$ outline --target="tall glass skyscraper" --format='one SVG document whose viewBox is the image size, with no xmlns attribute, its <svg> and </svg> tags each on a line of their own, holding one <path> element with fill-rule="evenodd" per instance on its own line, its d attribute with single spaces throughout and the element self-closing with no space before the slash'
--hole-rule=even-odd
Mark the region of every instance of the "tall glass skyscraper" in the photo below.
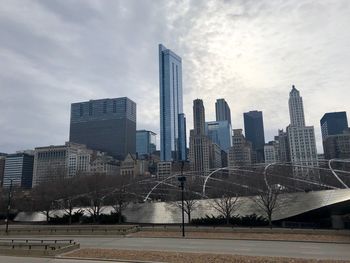
<svg viewBox="0 0 350 263">
<path fill-rule="evenodd" d="M 182 77 L 182 65 L 181 58 L 176 54 L 159 43 L 159 72 L 160 94 L 160 155 L 161 161 L 172 161 L 178 159 L 180 155 L 182 159 L 185 158 L 185 154 L 180 153 L 184 147 L 178 147 L 185 144 L 187 143 L 183 141 L 186 137 L 185 125 L 180 125 L 179 121 L 183 122 L 185 118 L 178 116 L 183 113 Z"/>
<path fill-rule="evenodd" d="M 257 162 L 264 162 L 264 149 L 265 141 L 264 132 L 263 119 L 263 115 L 261 111 L 250 111 L 245 113 L 244 114 L 244 123 L 245 135 L 246 139 L 252 143 L 252 147 L 253 149 L 256 153 L 257 154 L 256 159 Z"/>
<path fill-rule="evenodd" d="M 70 142 L 85 144 L 88 148 L 105 152 L 118 159 L 123 160 L 128 153 L 135 154 L 136 150 L 136 103 L 126 97 L 118 98 L 94 100 L 78 103 L 72 103 L 71 108 L 70 135 Z"/>
<path fill-rule="evenodd" d="M 146 155 L 150 155 L 154 152 L 156 151 L 156 135 L 154 132 L 145 130 L 137 130 L 136 133 L 136 151 L 139 157 L 145 156 Z"/>
<path fill-rule="evenodd" d="M 325 113 L 321 120 L 320 120 L 322 135 L 323 140 L 325 140 L 327 136 L 332 135 L 336 135 L 343 134 L 343 133 L 348 127 L 347 115 L 344 111 L 342 112 L 335 112 Z"/>
<path fill-rule="evenodd" d="M 207 136 L 215 143 L 219 145 L 221 150 L 228 152 L 230 148 L 232 145 L 232 130 L 231 126 L 227 120 L 223 121 L 215 121 L 207 122 L 205 123 L 206 127 L 205 126 Z"/>
<path fill-rule="evenodd" d="M 11 179 L 13 186 L 17 187 L 26 188 L 32 188 L 33 170 L 34 156 L 24 153 L 13 154 L 7 155 L 5 161 L 4 174 L 3 183 L 3 187 L 10 187 Z"/>
<path fill-rule="evenodd" d="M 215 102 L 216 116 L 216 121 L 228 121 L 231 126 L 231 114 L 230 109 L 225 99 L 217 99 L 216 104 Z"/>
<path fill-rule="evenodd" d="M 180 113 L 179 115 L 178 113 L 178 134 L 179 132 L 178 147 L 179 151 L 178 152 L 178 160 L 187 160 L 187 147 L 186 124 L 186 118 L 184 113 Z"/>
</svg>

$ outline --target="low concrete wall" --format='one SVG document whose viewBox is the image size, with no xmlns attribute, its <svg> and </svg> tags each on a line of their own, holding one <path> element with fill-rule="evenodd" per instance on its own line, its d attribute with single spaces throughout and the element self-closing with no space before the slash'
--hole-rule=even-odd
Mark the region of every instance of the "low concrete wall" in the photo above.
<svg viewBox="0 0 350 263">
<path fill-rule="evenodd" d="M 350 230 L 338 230 L 316 229 L 299 229 L 277 228 L 267 228 L 269 227 L 263 228 L 259 227 L 255 228 L 230 227 L 204 226 L 185 226 L 186 231 L 193 232 L 204 232 L 208 233 L 212 232 L 219 233 L 263 233 L 286 234 L 306 234 L 329 235 L 335 235 L 350 236 Z M 139 231 L 160 232 L 166 231 L 171 232 L 178 232 L 181 226 L 177 226 L 165 225 L 162 226 L 156 225 L 152 226 L 139 226 Z"/>
<path fill-rule="evenodd" d="M 80 244 L 61 244 L 63 245 L 54 249 L 50 248 L 46 249 L 37 249 L 39 248 L 33 249 L 29 249 L 29 246 L 25 247 L 14 247 L 11 245 L 7 248 L 1 247 L 0 250 L 0 255 L 22 256 L 54 256 L 71 251 L 75 250 L 80 248 Z"/>
<path fill-rule="evenodd" d="M 16 226 L 10 226 L 8 232 L 2 231 L 0 229 L 0 235 L 6 236 L 13 235 L 124 235 L 138 231 L 137 226 L 133 225 L 122 226 L 100 225 L 78 226 L 29 226 L 31 225 L 25 226 L 26 225 L 18 227 Z"/>
</svg>

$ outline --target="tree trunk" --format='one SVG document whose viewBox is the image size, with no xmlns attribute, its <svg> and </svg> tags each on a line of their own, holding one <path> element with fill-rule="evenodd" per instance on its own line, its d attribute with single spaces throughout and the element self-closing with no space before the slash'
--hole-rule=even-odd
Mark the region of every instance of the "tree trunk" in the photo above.
<svg viewBox="0 0 350 263">
<path fill-rule="evenodd" d="M 270 214 L 269 213 L 268 218 L 270 228 L 272 228 L 272 215 Z"/>
<path fill-rule="evenodd" d="M 188 224 L 191 224 L 191 213 L 189 210 L 187 214 L 188 218 Z"/>
<path fill-rule="evenodd" d="M 226 224 L 229 225 L 230 223 L 230 216 L 228 214 L 226 217 Z"/>
<path fill-rule="evenodd" d="M 49 223 L 50 216 L 49 215 L 50 210 L 47 210 L 46 213 L 46 222 Z"/>
<path fill-rule="evenodd" d="M 72 223 L 72 211 L 70 211 L 69 214 L 69 220 L 68 224 L 71 225 Z"/>
<path fill-rule="evenodd" d="M 118 224 L 121 224 L 122 222 L 122 216 L 121 209 L 118 213 Z"/>
</svg>

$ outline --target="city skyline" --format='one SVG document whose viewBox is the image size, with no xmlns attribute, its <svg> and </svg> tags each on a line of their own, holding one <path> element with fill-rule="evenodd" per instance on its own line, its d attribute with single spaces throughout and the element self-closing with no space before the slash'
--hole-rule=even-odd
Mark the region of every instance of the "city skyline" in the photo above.
<svg viewBox="0 0 350 263">
<path fill-rule="evenodd" d="M 192 101 L 198 97 L 203 98 L 207 121 L 215 121 L 215 99 L 225 98 L 231 108 L 233 129 L 243 128 L 243 112 L 260 109 L 264 114 L 266 142 L 289 123 L 287 100 L 290 87 L 294 83 L 302 93 L 305 103 L 305 116 L 307 124 L 315 127 L 318 151 L 323 152 L 319 121 L 325 112 L 350 111 L 347 85 L 350 81 L 347 73 L 350 41 L 349 33 L 341 29 L 340 25 L 349 23 L 349 4 L 346 0 L 335 3 L 311 1 L 286 1 L 282 4 L 262 0 L 261 4 L 205 1 L 195 4 L 185 1 L 175 6 L 169 3 L 159 3 L 128 1 L 121 4 L 88 2 L 81 3 L 33 1 L 25 3 L 18 1 L 7 1 L 0 12 L 0 18 L 4 21 L 0 26 L 3 40 L 0 46 L 0 61 L 1 101 L 0 151 L 9 153 L 38 146 L 61 144 L 68 140 L 70 104 L 76 101 L 127 96 L 138 104 L 138 118 L 137 129 L 147 129 L 159 134 L 159 112 L 157 44 L 163 43 L 182 57 L 183 69 L 184 113 L 191 117 Z M 190 120 L 187 126 L 187 132 L 193 127 Z M 190 16 L 196 19 L 189 23 Z M 216 16 L 217 11 L 223 15 Z"/>
</svg>

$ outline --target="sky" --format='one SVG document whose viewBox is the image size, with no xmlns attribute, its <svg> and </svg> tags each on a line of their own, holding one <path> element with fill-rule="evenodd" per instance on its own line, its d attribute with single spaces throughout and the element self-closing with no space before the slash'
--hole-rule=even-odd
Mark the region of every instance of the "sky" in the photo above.
<svg viewBox="0 0 350 263">
<path fill-rule="evenodd" d="M 0 151 L 9 153 L 41 146 L 65 144 L 69 137 L 70 104 L 91 99 L 110 98 L 127 96 L 137 103 L 137 128 L 151 130 L 159 134 L 159 111 L 158 44 L 161 43 L 182 57 L 184 105 L 188 128 L 193 127 L 192 103 L 195 98 L 203 99 L 207 121 L 215 120 L 215 102 L 217 98 L 225 98 L 231 109 L 233 129 L 243 128 L 243 113 L 252 110 L 263 110 L 266 141 L 272 140 L 278 129 L 285 129 L 289 123 L 288 98 L 293 83 L 303 96 L 307 125 L 315 125 L 318 153 L 322 151 L 319 119 L 327 112 L 344 111 L 350 112 L 350 0 L 186 0 L 181 1 L 145 0 L 104 1 L 94 0 L 2 0 L 0 11 Z"/>
</svg>

